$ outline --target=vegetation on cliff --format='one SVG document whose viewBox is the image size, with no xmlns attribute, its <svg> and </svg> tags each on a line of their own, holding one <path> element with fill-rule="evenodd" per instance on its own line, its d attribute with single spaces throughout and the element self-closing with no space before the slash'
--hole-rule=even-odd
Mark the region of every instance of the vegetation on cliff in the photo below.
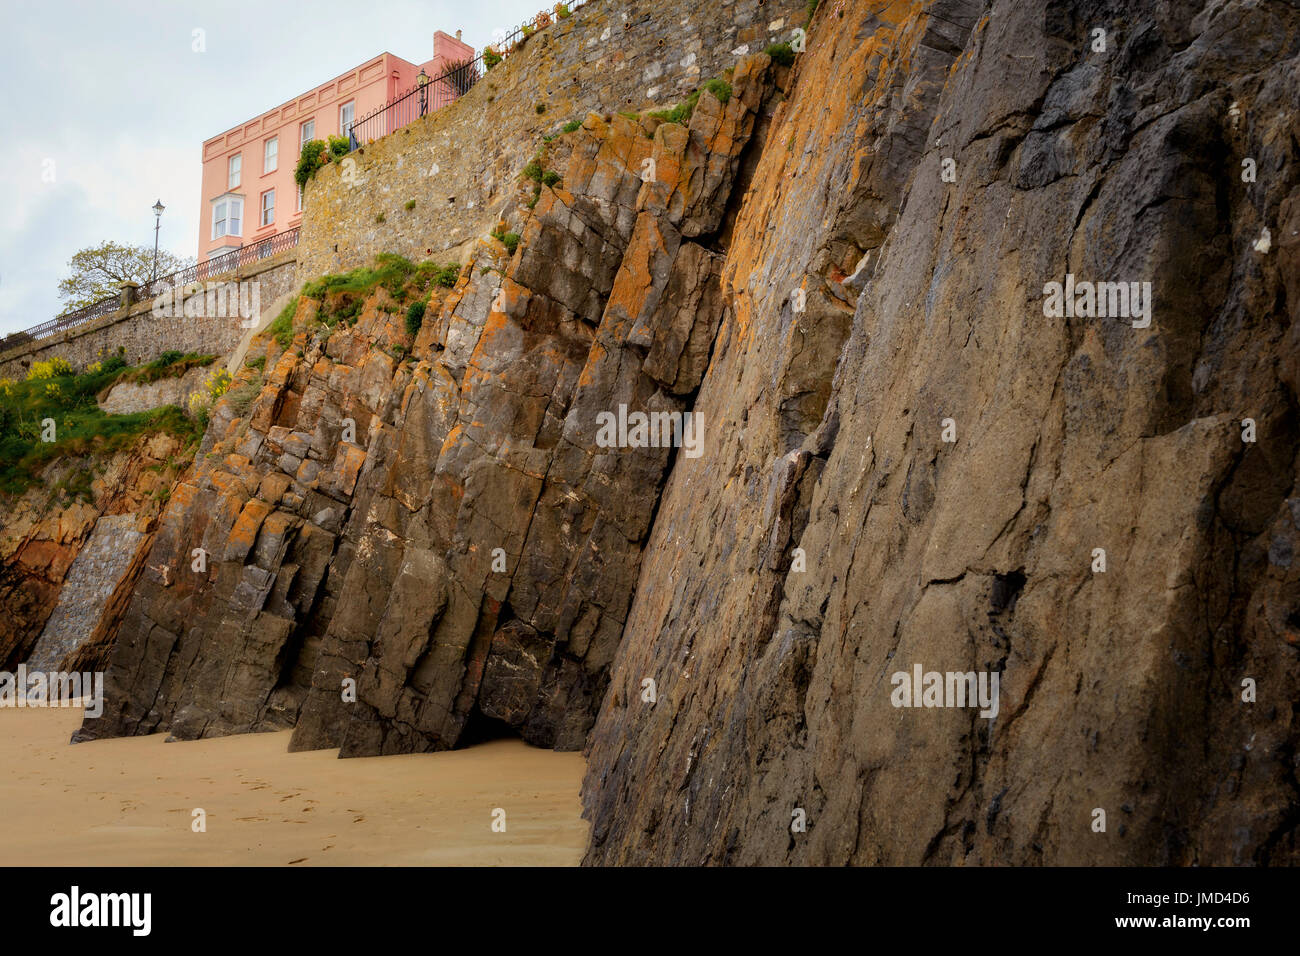
<svg viewBox="0 0 1300 956">
<path fill-rule="evenodd" d="M 429 260 L 417 264 L 404 257 L 393 254 L 382 254 L 376 257 L 372 266 L 356 268 L 345 273 L 324 275 L 304 285 L 299 296 L 289 301 L 267 330 L 268 335 L 275 339 L 282 349 L 290 346 L 294 332 L 294 320 L 301 297 L 317 300 L 322 304 L 315 314 L 315 324 L 331 330 L 340 323 L 354 324 L 367 298 L 378 288 L 384 288 L 399 306 L 423 304 L 430 289 L 436 286 L 450 288 L 456 284 L 461 270 L 457 263 L 441 264 Z M 408 310 L 408 327 L 413 335 L 418 331 L 419 321 L 413 324 Z"/>
<path fill-rule="evenodd" d="M 346 155 L 350 147 L 347 137 L 332 135 L 327 142 L 313 139 L 303 145 L 298 162 L 295 168 L 295 181 L 300 188 L 305 187 L 307 183 L 322 166 Z"/>
<path fill-rule="evenodd" d="M 187 418 L 180 409 L 172 405 L 132 414 L 116 415 L 101 411 L 96 397 L 120 381 L 147 383 L 183 373 L 190 368 L 210 364 L 214 357 L 169 352 L 146 364 L 130 368 L 118 355 L 94 364 L 77 374 L 66 361 L 36 362 L 25 381 L 0 380 L 0 493 L 14 495 L 39 482 L 42 469 L 61 456 L 109 453 L 129 446 L 142 434 L 161 430 L 182 439 L 190 454 L 201 437 L 202 425 Z"/>
</svg>

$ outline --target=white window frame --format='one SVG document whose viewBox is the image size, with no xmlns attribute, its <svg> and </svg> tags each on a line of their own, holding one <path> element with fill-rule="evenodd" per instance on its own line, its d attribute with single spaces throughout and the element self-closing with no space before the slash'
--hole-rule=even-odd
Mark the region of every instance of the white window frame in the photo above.
<svg viewBox="0 0 1300 956">
<path fill-rule="evenodd" d="M 212 215 L 211 238 L 215 240 L 229 236 L 241 236 L 243 217 L 242 213 L 243 201 L 242 196 L 224 195 L 212 200 Z"/>
<path fill-rule="evenodd" d="M 300 124 L 300 141 L 299 145 L 300 153 L 302 148 L 306 143 L 314 138 L 314 117 L 305 121 Z M 310 127 L 310 132 L 307 128 Z"/>
<path fill-rule="evenodd" d="M 303 186 L 298 186 L 296 192 L 296 212 L 302 212 L 303 206 Z"/>
<path fill-rule="evenodd" d="M 275 188 L 264 191 L 261 195 L 259 206 L 259 228 L 274 224 L 275 220 Z"/>
<path fill-rule="evenodd" d="M 355 100 L 351 100 L 339 106 L 339 121 L 340 135 L 347 137 L 351 128 L 355 122 Z M 345 111 L 349 111 L 349 117 L 345 122 Z"/>
<path fill-rule="evenodd" d="M 241 185 L 242 173 L 242 153 L 236 153 L 228 158 L 228 163 L 227 190 L 237 189 Z"/>
<path fill-rule="evenodd" d="M 278 136 L 272 136 L 264 141 L 264 175 L 274 172 L 278 169 Z"/>
</svg>

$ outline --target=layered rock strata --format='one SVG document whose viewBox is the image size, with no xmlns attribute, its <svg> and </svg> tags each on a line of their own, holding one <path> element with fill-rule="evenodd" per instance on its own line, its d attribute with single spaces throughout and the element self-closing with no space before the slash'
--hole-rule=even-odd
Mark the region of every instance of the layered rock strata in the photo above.
<svg viewBox="0 0 1300 956">
<path fill-rule="evenodd" d="M 247 410 L 219 404 L 196 468 L 175 491 L 118 634 L 107 679 L 109 712 L 80 731 L 83 738 L 164 731 L 185 738 L 294 726 L 293 748 L 340 747 L 344 756 L 450 748 L 475 727 L 509 726 L 532 743 L 564 749 L 580 749 L 603 696 L 661 486 L 679 441 L 607 448 L 600 436 L 601 414 L 658 414 L 684 424 L 722 317 L 719 253 L 711 248 L 724 226 L 746 150 L 784 71 L 760 53 L 737 64 L 726 96 L 703 95 L 688 125 L 590 114 L 581 128 L 552 142 L 542 159 L 558 177 L 529 211 L 527 181 L 519 187 L 522 238 L 513 256 L 496 239 L 479 242 L 453 290 L 435 294 L 413 342 L 388 291 L 376 290 L 353 324 L 328 329 L 315 321 L 322 302 L 302 298 L 288 349 L 262 339 L 265 378 Z M 262 371 L 244 369 L 231 394 L 257 387 Z"/>
<path fill-rule="evenodd" d="M 739 219 L 723 275 L 724 323 L 695 407 L 717 426 L 705 456 L 677 461 L 659 507 L 606 701 L 591 736 L 584 800 L 593 828 L 588 862 L 794 864 L 1224 864 L 1296 862 L 1300 591 L 1296 400 L 1300 286 L 1300 151 L 1295 134 L 1300 88 L 1300 11 L 1293 4 L 1052 2 L 823 3 Z M 991 720 L 969 706 L 900 707 L 896 673 L 998 674 L 1001 706 Z M 1049 283 L 1149 282 L 1150 317 L 1085 306 L 1053 314 Z M 652 706 L 639 691 L 648 678 L 659 688 Z"/>
</svg>

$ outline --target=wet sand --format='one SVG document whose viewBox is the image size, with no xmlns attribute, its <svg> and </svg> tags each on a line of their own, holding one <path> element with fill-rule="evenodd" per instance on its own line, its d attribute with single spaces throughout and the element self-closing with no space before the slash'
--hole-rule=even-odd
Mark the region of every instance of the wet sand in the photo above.
<svg viewBox="0 0 1300 956">
<path fill-rule="evenodd" d="M 72 709 L 13 709 L 0 707 L 0 865 L 299 865 L 577 865 L 587 838 L 587 823 L 580 818 L 579 790 L 584 763 L 581 755 L 536 749 L 516 740 L 493 741 L 456 752 L 338 760 L 335 750 L 289 754 L 289 731 L 166 744 L 164 735 L 68 744 L 82 713 Z M 206 832 L 192 832 L 193 809 L 206 810 Z M 494 809 L 505 809 L 506 832 L 491 831 Z"/>
</svg>

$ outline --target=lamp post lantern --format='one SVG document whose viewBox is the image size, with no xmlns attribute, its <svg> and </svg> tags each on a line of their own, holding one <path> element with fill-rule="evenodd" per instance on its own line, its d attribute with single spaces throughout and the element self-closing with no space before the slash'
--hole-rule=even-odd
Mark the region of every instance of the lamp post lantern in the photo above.
<svg viewBox="0 0 1300 956">
<path fill-rule="evenodd" d="M 417 79 L 418 79 L 420 102 L 420 117 L 426 115 L 427 109 L 428 86 L 430 79 L 422 68 Z"/>
<path fill-rule="evenodd" d="M 158 242 L 161 216 L 165 208 L 159 199 L 152 208 L 156 218 L 155 235 L 155 247 L 151 282 L 156 279 L 158 255 Z"/>
</svg>

